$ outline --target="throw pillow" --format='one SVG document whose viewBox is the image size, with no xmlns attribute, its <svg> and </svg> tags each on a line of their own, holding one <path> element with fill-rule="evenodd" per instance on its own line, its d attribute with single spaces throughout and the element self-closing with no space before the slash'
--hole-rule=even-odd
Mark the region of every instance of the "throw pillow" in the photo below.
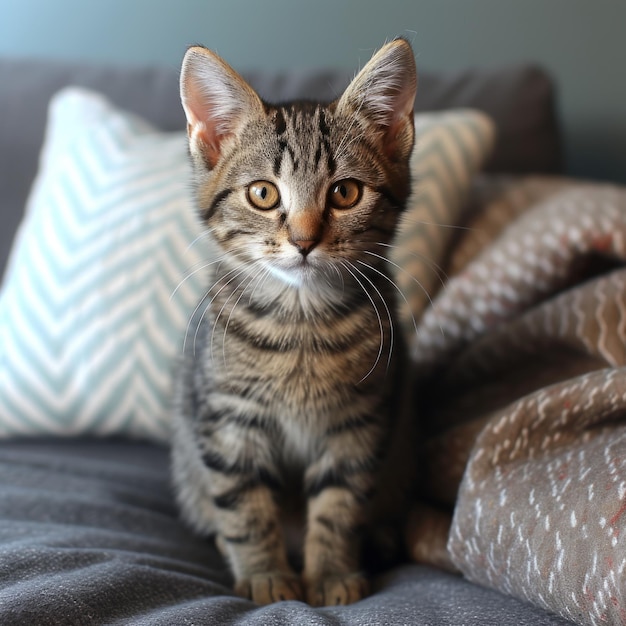
<svg viewBox="0 0 626 626">
<path fill-rule="evenodd" d="M 193 243 L 200 233 L 192 205 L 186 142 L 184 133 L 160 133 L 135 116 L 120 111 L 98 94 L 70 87 L 56 95 L 50 104 L 47 132 L 40 159 L 40 168 L 9 261 L 0 300 L 0 434 L 123 434 L 162 441 L 167 435 L 167 400 L 171 370 L 187 320 L 204 288 L 201 271 L 180 282 L 206 258 L 201 241 Z"/>
</svg>

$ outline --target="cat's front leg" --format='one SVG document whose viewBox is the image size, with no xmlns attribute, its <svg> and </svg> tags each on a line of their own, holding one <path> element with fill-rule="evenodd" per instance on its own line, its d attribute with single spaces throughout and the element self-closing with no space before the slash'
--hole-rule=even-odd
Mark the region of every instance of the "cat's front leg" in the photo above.
<svg viewBox="0 0 626 626">
<path fill-rule="evenodd" d="M 375 454 L 361 449 L 355 451 L 354 447 L 344 449 L 340 459 L 329 450 L 307 472 L 306 480 L 308 491 L 307 532 L 304 549 L 304 577 L 307 601 L 314 606 L 320 606 L 353 603 L 368 594 L 369 588 L 367 580 L 360 570 L 360 555 L 363 532 L 366 524 L 375 481 Z"/>
<path fill-rule="evenodd" d="M 212 487 L 218 545 L 230 564 L 235 580 L 235 592 L 260 604 L 267 604 L 283 600 L 301 599 L 302 593 L 300 579 L 289 566 L 276 504 L 271 489 L 253 475 L 246 476 L 215 475 Z"/>
<path fill-rule="evenodd" d="M 212 436 L 203 440 L 201 458 L 206 474 L 205 481 L 212 511 L 212 523 L 218 546 L 228 561 L 235 580 L 235 592 L 260 604 L 268 604 L 282 600 L 302 599 L 300 577 L 294 573 L 288 562 L 278 507 L 274 491 L 280 486 L 276 469 L 263 453 L 272 447 L 259 427 L 252 431 L 236 422 L 223 424 L 212 432 Z"/>
</svg>

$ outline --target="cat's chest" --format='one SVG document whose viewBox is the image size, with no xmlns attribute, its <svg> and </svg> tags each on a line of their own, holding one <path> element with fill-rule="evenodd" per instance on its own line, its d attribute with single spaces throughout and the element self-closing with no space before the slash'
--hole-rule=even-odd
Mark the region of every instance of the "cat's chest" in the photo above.
<svg viewBox="0 0 626 626">
<path fill-rule="evenodd" d="M 280 425 L 283 437 L 282 453 L 281 455 L 283 463 L 289 468 L 297 470 L 307 465 L 310 461 L 318 456 L 319 447 L 319 440 L 315 432 L 311 432 L 311 425 L 302 423 L 299 419 L 284 419 Z"/>
</svg>

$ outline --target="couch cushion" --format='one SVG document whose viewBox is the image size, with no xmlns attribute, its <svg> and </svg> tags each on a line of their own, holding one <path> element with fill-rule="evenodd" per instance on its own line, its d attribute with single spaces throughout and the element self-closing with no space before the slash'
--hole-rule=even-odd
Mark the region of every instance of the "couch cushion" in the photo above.
<svg viewBox="0 0 626 626">
<path fill-rule="evenodd" d="M 478 626 L 486 624 L 515 624 L 519 626 L 564 626 L 568 622 L 506 596 L 430 568 L 409 565 L 394 569 L 376 581 L 374 595 L 350 606 L 315 609 L 299 602 L 287 602 L 261 607 L 233 595 L 228 571 L 213 543 L 193 537 L 179 522 L 169 486 L 168 455 L 162 448 L 130 442 L 81 440 L 68 441 L 0 442 L 0 623 L 20 626 L 66 624 L 80 625 L 111 624 L 156 625 L 193 624 L 198 626 L 265 625 L 271 624 L 323 626 L 338 625 L 411 624 L 415 626 Z"/>
</svg>

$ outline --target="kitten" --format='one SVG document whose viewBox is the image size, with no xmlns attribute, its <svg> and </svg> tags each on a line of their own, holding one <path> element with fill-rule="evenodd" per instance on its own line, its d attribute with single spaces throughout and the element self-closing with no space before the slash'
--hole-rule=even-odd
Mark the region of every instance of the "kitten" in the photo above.
<svg viewBox="0 0 626 626">
<path fill-rule="evenodd" d="M 313 605 L 352 603 L 368 593 L 360 559 L 366 533 L 388 527 L 403 514 L 412 477 L 412 428 L 401 390 L 406 371 L 400 334 L 396 327 L 395 288 L 385 256 L 410 191 L 409 159 L 414 142 L 413 109 L 417 78 L 410 44 L 399 38 L 378 51 L 337 100 L 327 105 L 302 101 L 276 106 L 263 102 L 250 86 L 220 58 L 203 47 L 190 47 L 182 65 L 181 96 L 187 120 L 199 212 L 221 257 L 211 268 L 211 286 L 198 308 L 201 318 L 176 381 L 172 461 L 175 488 L 184 519 L 198 532 L 215 536 L 232 569 L 237 593 L 260 603 L 303 598 Z M 306 501 L 306 529 L 301 576 L 290 566 L 281 525 L 283 494 L 293 485 Z"/>
</svg>

